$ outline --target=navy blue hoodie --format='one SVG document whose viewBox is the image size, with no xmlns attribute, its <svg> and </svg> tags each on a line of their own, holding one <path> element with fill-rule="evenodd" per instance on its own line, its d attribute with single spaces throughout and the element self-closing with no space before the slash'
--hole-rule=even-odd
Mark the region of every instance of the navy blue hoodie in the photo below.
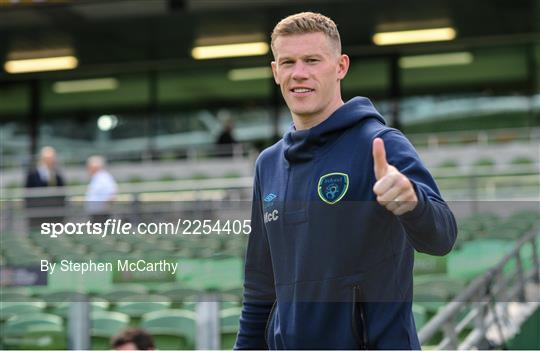
<svg viewBox="0 0 540 351">
<path fill-rule="evenodd" d="M 444 255 L 450 251 L 455 241 L 457 232 L 454 216 L 441 197 L 433 179 L 410 143 L 399 131 L 385 126 L 384 120 L 367 98 L 356 97 L 340 107 L 327 119 L 311 129 L 298 131 L 293 128 L 277 143 L 262 152 L 256 163 L 252 212 L 252 227 L 246 257 L 243 309 L 235 349 L 420 349 L 412 312 L 412 274 L 414 249 L 434 255 Z M 372 189 L 376 181 L 373 169 L 372 142 L 378 136 L 384 140 L 388 162 L 411 180 L 419 201 L 414 210 L 397 217 L 378 204 Z"/>
</svg>

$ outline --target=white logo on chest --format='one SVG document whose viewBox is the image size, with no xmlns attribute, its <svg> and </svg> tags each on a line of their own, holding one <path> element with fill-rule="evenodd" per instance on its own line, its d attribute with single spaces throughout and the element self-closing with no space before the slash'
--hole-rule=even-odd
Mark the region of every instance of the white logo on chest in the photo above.
<svg viewBox="0 0 540 351">
<path fill-rule="evenodd" d="M 279 213 L 277 209 L 272 210 L 274 211 L 264 213 L 264 223 L 272 222 L 273 221 L 277 221 L 279 217 Z"/>
</svg>

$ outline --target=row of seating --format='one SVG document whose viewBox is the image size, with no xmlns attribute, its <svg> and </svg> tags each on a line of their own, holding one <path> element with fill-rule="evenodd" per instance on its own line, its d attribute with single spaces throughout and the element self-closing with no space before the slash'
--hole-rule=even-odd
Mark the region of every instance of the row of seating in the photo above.
<svg viewBox="0 0 540 351">
<path fill-rule="evenodd" d="M 164 309 L 145 313 L 135 324 L 128 314 L 114 311 L 92 310 L 90 316 L 91 328 L 90 332 L 92 349 L 109 349 L 111 337 L 129 326 L 137 325 L 145 329 L 154 337 L 158 349 L 194 349 L 197 324 L 196 312 L 190 310 L 180 309 Z M 11 317 L 1 326 L 1 347 L 8 349 L 67 349 L 67 323 L 59 316 L 50 313 L 34 312 L 19 314 Z M 232 348 L 236 334 L 241 310 L 240 307 L 230 307 L 220 310 L 221 342 L 221 348 Z"/>
<path fill-rule="evenodd" d="M 459 240 L 455 249 L 446 257 L 437 257 L 416 253 L 414 272 L 414 297 L 413 312 L 418 330 L 442 307 L 457 295 L 473 279 L 497 263 L 515 244 L 515 240 L 539 224 L 539 214 L 535 212 L 523 212 L 505 219 L 491 214 L 482 214 L 459 221 Z M 201 294 L 210 291 L 176 282 L 153 284 L 132 283 L 116 284 L 92 295 L 91 305 L 93 326 L 92 333 L 92 348 L 108 348 L 109 339 L 113 332 L 127 326 L 142 326 L 150 329 L 158 344 L 158 348 L 172 348 L 177 349 L 194 347 L 196 321 L 194 317 L 196 302 Z M 50 291 L 50 287 L 2 289 L 0 312 L 2 319 L 2 343 L 5 348 L 22 347 L 33 341 L 32 349 L 47 348 L 66 348 L 66 318 L 72 301 L 77 301 L 75 291 Z M 231 347 L 236 333 L 240 308 L 241 286 L 227 286 L 227 277 L 211 276 L 222 304 L 220 310 L 220 318 L 222 326 L 222 348 Z M 44 315 L 48 323 L 32 323 L 31 315 Z M 24 326 L 24 332 L 13 332 L 13 324 Z M 44 239 L 30 240 L 33 246 Z M 109 324 L 105 331 L 101 331 L 99 326 Z M 162 246 L 161 241 L 156 241 L 157 247 Z M 533 254 L 524 250 L 523 255 Z M 134 247 L 132 243 L 125 247 Z M 120 248 L 123 242 L 118 242 Z"/>
<path fill-rule="evenodd" d="M 241 236 L 227 237 L 201 237 L 194 239 L 186 239 L 181 236 L 171 236 L 158 239 L 148 239 L 144 237 L 133 237 L 129 236 L 124 238 L 112 237 L 102 238 L 83 236 L 71 236 L 67 238 L 59 238 L 53 239 L 35 232 L 28 235 L 19 235 L 15 233 L 2 233 L 2 240 L 4 244 L 0 251 L 0 264 L 23 266 L 39 263 L 41 259 L 54 260 L 66 259 L 77 261 L 92 259 L 106 261 L 118 259 L 170 259 L 210 257 L 218 255 L 227 255 L 239 257 L 243 256 L 247 238 Z"/>
</svg>

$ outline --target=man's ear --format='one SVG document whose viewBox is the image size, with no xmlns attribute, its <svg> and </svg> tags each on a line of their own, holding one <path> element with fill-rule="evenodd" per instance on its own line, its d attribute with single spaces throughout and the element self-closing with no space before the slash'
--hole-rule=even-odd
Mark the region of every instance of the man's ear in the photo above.
<svg viewBox="0 0 540 351">
<path fill-rule="evenodd" d="M 271 64 L 272 71 L 274 79 L 277 85 L 281 85 L 280 84 L 277 74 L 277 65 L 275 61 L 272 61 Z"/>
<path fill-rule="evenodd" d="M 343 80 L 346 75 L 348 71 L 350 64 L 350 59 L 347 54 L 343 54 L 339 56 L 338 69 L 338 80 Z"/>
</svg>

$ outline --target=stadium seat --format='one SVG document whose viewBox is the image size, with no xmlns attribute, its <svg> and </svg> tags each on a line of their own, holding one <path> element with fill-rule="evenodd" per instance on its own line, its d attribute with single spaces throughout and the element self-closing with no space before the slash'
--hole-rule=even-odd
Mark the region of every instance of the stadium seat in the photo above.
<svg viewBox="0 0 540 351">
<path fill-rule="evenodd" d="M 47 293 L 41 294 L 40 297 L 47 302 L 48 307 L 55 308 L 67 302 L 81 301 L 86 299 L 87 297 L 83 295 L 76 291 L 64 290 L 66 291 L 58 291 Z"/>
<path fill-rule="evenodd" d="M 124 298 L 137 295 L 146 295 L 148 292 L 148 288 L 141 284 L 119 284 L 114 286 L 104 293 L 100 294 L 101 297 L 108 301 L 112 302 L 116 302 Z"/>
<path fill-rule="evenodd" d="M 4 302 L 6 301 L 10 301 L 11 299 L 16 300 L 20 298 L 27 299 L 31 296 L 31 292 L 29 288 L 25 287 L 2 287 L 1 291 L 0 292 L 0 301 Z"/>
<path fill-rule="evenodd" d="M 42 313 L 27 313 L 19 315 L 15 315 L 6 320 L 3 329 L 3 334 L 7 336 L 10 335 L 22 335 L 27 331 L 29 327 L 35 327 L 41 325 L 63 326 L 63 321 L 61 317 L 52 314 Z"/>
<path fill-rule="evenodd" d="M 420 331 L 422 327 L 426 324 L 427 320 L 427 313 L 426 308 L 418 304 L 414 303 L 413 302 L 412 309 L 412 310 L 416 327 L 417 331 Z"/>
<path fill-rule="evenodd" d="M 130 317 L 131 325 L 137 325 L 141 317 L 145 314 L 150 312 L 163 310 L 168 308 L 172 305 L 170 301 L 166 296 L 152 295 L 139 295 L 132 298 L 128 297 L 120 300 L 114 309 L 115 311 L 127 314 Z"/>
<path fill-rule="evenodd" d="M 24 301 L 2 301 L 0 305 L 0 320 L 3 321 L 15 316 L 21 316 L 27 314 L 33 314 L 41 312 L 46 308 L 46 302 L 38 300 L 32 301 L 27 297 Z"/>
<path fill-rule="evenodd" d="M 414 302 L 417 306 L 421 306 L 425 311 L 427 320 L 437 313 L 437 311 L 462 291 L 465 286 L 465 281 L 461 279 L 453 278 L 443 274 L 432 274 L 430 275 L 423 275 L 415 276 L 414 281 Z"/>
<path fill-rule="evenodd" d="M 141 325 L 145 329 L 153 336 L 158 349 L 193 349 L 195 345 L 196 321 L 196 314 L 192 311 L 173 309 L 151 312 L 143 315 Z"/>
<path fill-rule="evenodd" d="M 197 296 L 203 292 L 196 289 L 178 286 L 172 288 L 171 285 L 165 285 L 164 287 L 158 288 L 160 295 L 164 295 L 164 296 L 168 297 L 175 306 L 179 306 L 186 302 L 192 302 L 197 301 Z"/>
<path fill-rule="evenodd" d="M 220 323 L 221 345 L 221 349 L 233 349 L 236 338 L 239 326 L 239 320 L 241 312 L 241 307 L 233 307 L 231 308 L 223 309 L 220 313 Z"/>
<path fill-rule="evenodd" d="M 442 273 L 446 273 L 447 269 L 447 257 L 435 256 L 417 252 L 415 252 L 414 263 L 414 269 L 413 271 L 415 275 L 424 274 Z"/>
<path fill-rule="evenodd" d="M 515 243 L 511 241 L 498 239 L 477 239 L 463 244 L 462 248 L 451 253 L 448 258 L 448 275 L 451 277 L 466 280 L 471 280 L 494 266 L 514 247 Z"/>
<path fill-rule="evenodd" d="M 67 348 L 67 339 L 64 326 L 58 325 L 52 325 L 39 324 L 37 325 L 30 325 L 22 332 L 14 334 L 4 334 L 2 338 L 2 344 L 5 349 L 36 350 L 59 350 Z"/>
<path fill-rule="evenodd" d="M 129 316 L 123 313 L 108 311 L 93 311 L 91 314 L 91 343 L 92 349 L 110 349 L 110 338 L 129 325 Z"/>
<path fill-rule="evenodd" d="M 73 302 L 65 302 L 60 304 L 59 304 L 51 310 L 51 312 L 64 318 L 68 318 L 70 308 Z M 102 299 L 97 298 L 93 298 L 90 302 L 91 310 L 94 311 L 103 311 L 107 310 L 109 306 L 109 302 Z"/>
</svg>

